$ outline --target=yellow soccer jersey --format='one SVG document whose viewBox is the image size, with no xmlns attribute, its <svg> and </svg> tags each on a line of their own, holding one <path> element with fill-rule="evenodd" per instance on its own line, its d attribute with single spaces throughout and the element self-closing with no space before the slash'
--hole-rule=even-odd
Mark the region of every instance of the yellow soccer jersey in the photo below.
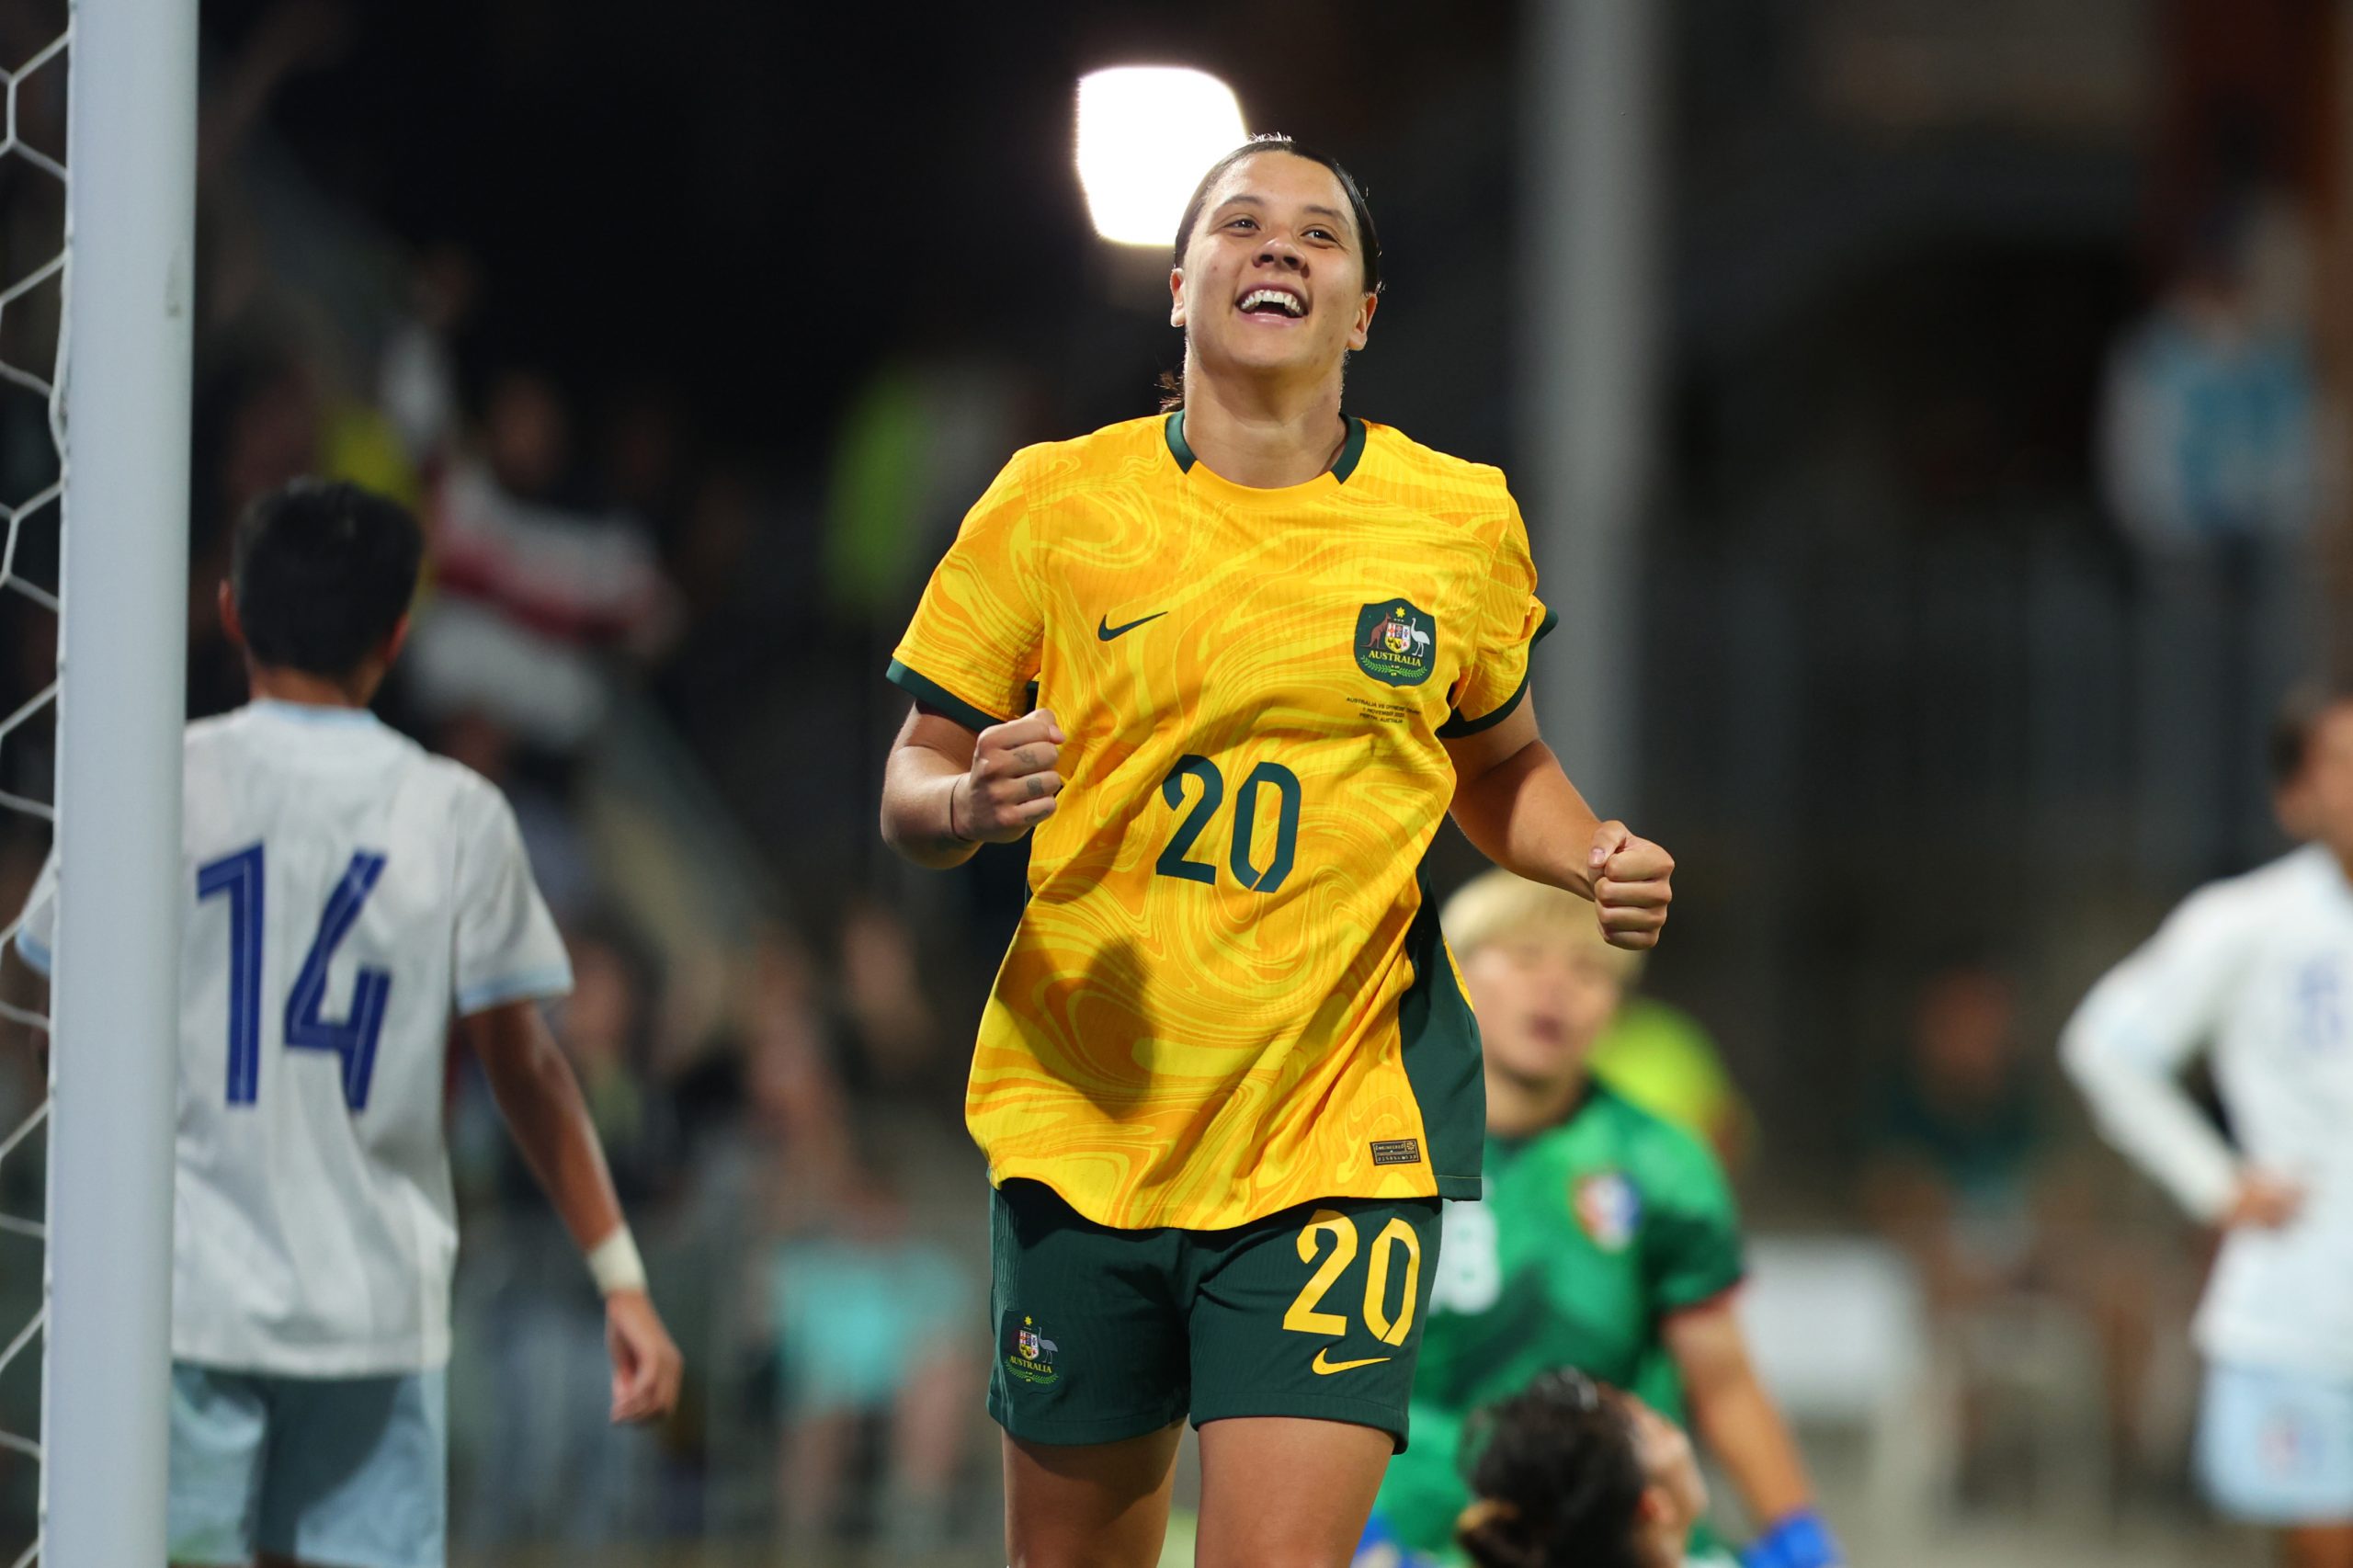
<svg viewBox="0 0 2353 1568">
<path fill-rule="evenodd" d="M 1192 459 L 1177 413 L 1019 451 L 972 509 L 930 582 L 888 674 L 903 689 L 977 730 L 1045 705 L 1065 731 L 1059 811 L 1033 832 L 1028 903 L 983 1014 L 969 1086 L 967 1118 L 995 1179 L 1037 1178 L 1091 1220 L 1119 1227 L 1225 1228 L 1317 1198 L 1479 1197 L 1484 1099 L 1476 1030 L 1419 869 L 1456 783 L 1442 740 L 1499 721 L 1523 699 L 1531 643 L 1548 627 L 1520 516 L 1499 471 L 1434 453 L 1390 428 L 1356 420 L 1333 471 L 1298 486 L 1261 491 L 1228 482 Z"/>
</svg>

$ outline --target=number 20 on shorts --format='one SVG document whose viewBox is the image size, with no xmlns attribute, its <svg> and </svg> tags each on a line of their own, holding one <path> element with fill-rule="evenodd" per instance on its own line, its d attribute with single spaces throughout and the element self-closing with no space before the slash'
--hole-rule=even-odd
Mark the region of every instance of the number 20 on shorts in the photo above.
<svg viewBox="0 0 2353 1568">
<path fill-rule="evenodd" d="M 1392 1217 L 1372 1243 L 1362 1305 L 1365 1325 L 1379 1341 L 1392 1346 L 1403 1346 L 1410 1331 L 1416 1309 L 1421 1257 L 1417 1234 L 1404 1218 Z M 1351 1218 L 1334 1210 L 1318 1210 L 1298 1236 L 1297 1246 L 1302 1263 L 1314 1263 L 1324 1236 L 1330 1237 L 1331 1249 L 1284 1315 L 1283 1325 L 1287 1331 L 1331 1336 L 1345 1335 L 1349 1326 L 1345 1314 L 1320 1310 L 1324 1298 L 1360 1250 L 1358 1232 Z M 1403 1294 L 1393 1320 L 1386 1307 L 1394 1256 L 1401 1247 L 1404 1255 Z"/>
</svg>

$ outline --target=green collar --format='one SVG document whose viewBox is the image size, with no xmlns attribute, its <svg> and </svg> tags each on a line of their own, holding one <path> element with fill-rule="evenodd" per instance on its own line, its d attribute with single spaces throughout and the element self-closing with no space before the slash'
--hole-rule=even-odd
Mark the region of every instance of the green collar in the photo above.
<svg viewBox="0 0 2353 1568">
<path fill-rule="evenodd" d="M 1359 462 L 1367 441 L 1368 429 L 1364 420 L 1352 416 L 1344 416 L 1347 434 L 1340 453 L 1329 472 L 1336 483 L 1346 483 Z M 1186 439 L 1184 432 L 1184 410 L 1180 407 L 1170 411 L 1165 421 L 1165 435 L 1169 450 L 1182 472 L 1188 472 L 1198 460 Z"/>
</svg>

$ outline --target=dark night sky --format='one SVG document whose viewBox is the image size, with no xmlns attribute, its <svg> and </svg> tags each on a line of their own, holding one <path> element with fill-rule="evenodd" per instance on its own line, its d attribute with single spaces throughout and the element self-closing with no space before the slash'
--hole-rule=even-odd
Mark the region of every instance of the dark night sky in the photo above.
<svg viewBox="0 0 2353 1568">
<path fill-rule="evenodd" d="M 1509 107 L 1495 101 L 1513 19 L 1507 4 L 1369 8 L 1318 3 L 1281 6 L 1278 30 L 1259 6 L 870 8 L 813 25 L 811 8 L 727 0 L 680 0 L 661 11 L 608 0 L 376 0 L 358 7 L 358 40 L 345 61 L 289 84 L 271 120 L 319 182 L 415 243 L 455 237 L 480 254 L 491 281 L 481 350 L 550 364 L 585 388 L 655 381 L 676 386 L 715 430 L 779 453 L 804 449 L 868 362 L 908 340 L 964 339 L 1056 363 L 1105 338 L 1104 256 L 1087 232 L 1069 159 L 1071 85 L 1083 70 L 1108 63 L 1174 61 L 1213 70 L 1235 85 L 1254 129 L 1281 129 L 1335 150 L 1370 184 L 1398 274 L 1415 276 L 1415 211 L 1394 190 L 1445 178 L 1412 166 L 1411 127 L 1463 103 L 1495 119 L 1467 134 L 1501 145 Z M 1140 413 L 1153 369 L 1176 355 L 1131 308 L 1108 336 L 1142 359 L 1134 370 Z M 262 0 L 216 0 L 205 12 L 214 57 L 230 52 L 265 8 Z M 846 19 L 880 21 L 855 48 L 836 43 Z"/>
</svg>

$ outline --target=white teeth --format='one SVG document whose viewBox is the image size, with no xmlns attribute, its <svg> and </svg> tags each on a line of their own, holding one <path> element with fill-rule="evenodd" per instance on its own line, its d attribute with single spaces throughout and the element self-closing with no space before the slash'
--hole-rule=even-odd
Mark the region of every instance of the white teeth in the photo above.
<svg viewBox="0 0 2353 1568">
<path fill-rule="evenodd" d="M 1245 312 L 1267 305 L 1272 305 L 1295 317 L 1305 314 L 1303 304 L 1297 296 L 1281 290 L 1263 288 L 1252 291 L 1244 298 L 1241 307 Z"/>
</svg>

